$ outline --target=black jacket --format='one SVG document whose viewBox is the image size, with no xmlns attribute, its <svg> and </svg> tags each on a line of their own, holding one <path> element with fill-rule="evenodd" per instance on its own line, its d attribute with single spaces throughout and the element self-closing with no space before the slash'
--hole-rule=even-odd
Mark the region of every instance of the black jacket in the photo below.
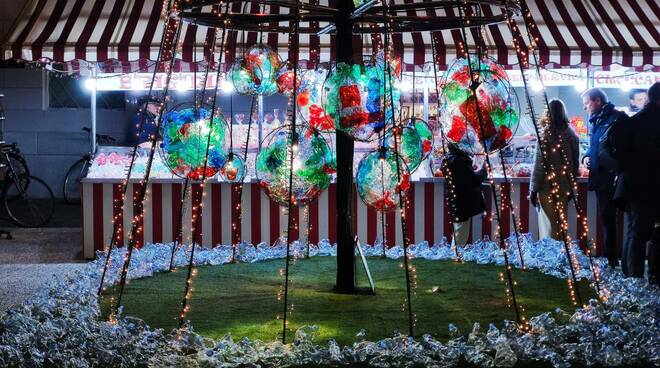
<svg viewBox="0 0 660 368">
<path fill-rule="evenodd" d="M 460 222 L 465 221 L 471 217 L 486 211 L 486 207 L 481 187 L 481 183 L 486 179 L 487 175 L 486 170 L 482 169 L 475 172 L 472 168 L 472 159 L 466 154 L 461 151 L 451 149 L 447 154 L 442 167 L 445 178 L 451 177 L 451 181 L 454 187 L 455 199 L 450 198 L 451 190 L 447 186 L 445 192 L 453 222 Z"/>
<path fill-rule="evenodd" d="M 621 169 L 618 176 L 615 198 L 620 201 L 625 200 L 640 200 L 647 201 L 656 209 L 660 208 L 660 110 L 658 106 L 649 104 L 625 123 L 619 126 L 613 132 L 613 144 L 616 148 L 618 162 Z"/>
<path fill-rule="evenodd" d="M 590 126 L 590 147 L 586 154 L 590 159 L 590 168 L 588 184 L 590 190 L 594 190 L 606 187 L 610 185 L 614 185 L 614 181 L 616 174 L 608 169 L 601 161 L 601 147 L 608 130 L 619 123 L 624 123 L 627 119 L 627 115 L 623 112 L 616 110 L 613 104 L 607 102 L 599 111 L 595 113 L 589 118 Z"/>
</svg>

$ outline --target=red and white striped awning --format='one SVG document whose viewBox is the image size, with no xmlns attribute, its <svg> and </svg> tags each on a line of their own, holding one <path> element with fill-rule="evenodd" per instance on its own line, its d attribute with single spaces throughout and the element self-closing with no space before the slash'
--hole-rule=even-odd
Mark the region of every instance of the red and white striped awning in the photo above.
<svg viewBox="0 0 660 368">
<path fill-rule="evenodd" d="M 34 61 L 44 59 L 60 62 L 97 62 L 126 71 L 135 71 L 157 58 L 165 17 L 160 0 L 31 0 L 2 45 L 2 58 Z M 535 26 L 529 30 L 536 40 L 542 66 L 607 66 L 615 64 L 642 69 L 660 70 L 660 8 L 656 0 L 526 0 Z M 205 27 L 183 24 L 177 68 L 182 71 L 190 70 L 195 61 L 201 61 L 209 54 L 208 45 L 213 36 L 213 31 Z M 431 32 L 413 32 L 392 35 L 392 45 L 407 64 L 424 64 L 432 61 Z M 517 64 L 511 35 L 505 23 L 485 27 L 485 42 L 492 56 L 501 64 L 510 67 Z M 313 64 L 333 59 L 336 47 L 333 35 L 300 35 L 300 60 L 307 60 Z M 463 41 L 461 30 L 434 32 L 438 47 L 438 63 L 445 68 L 459 53 L 456 46 Z M 255 32 L 229 32 L 226 44 L 228 62 L 243 50 L 243 45 L 249 46 L 257 42 L 260 36 Z M 232 2 L 232 12 L 281 14 L 287 12 L 286 8 L 270 4 L 259 10 L 259 4 Z M 278 50 L 284 60 L 289 59 L 288 34 L 263 33 L 261 41 Z M 353 46 L 358 53 L 371 54 L 374 38 L 354 36 Z M 503 11 L 497 6 L 482 6 L 483 15 L 499 15 Z M 419 11 L 419 15 L 459 16 L 440 10 L 428 11 Z M 476 30 L 467 32 L 466 45 L 475 45 Z M 331 5 L 335 0 L 309 0 L 325 5 Z M 517 17 L 517 24 L 527 33 L 522 17 Z M 410 3 L 415 0 L 389 0 L 393 3 Z"/>
</svg>

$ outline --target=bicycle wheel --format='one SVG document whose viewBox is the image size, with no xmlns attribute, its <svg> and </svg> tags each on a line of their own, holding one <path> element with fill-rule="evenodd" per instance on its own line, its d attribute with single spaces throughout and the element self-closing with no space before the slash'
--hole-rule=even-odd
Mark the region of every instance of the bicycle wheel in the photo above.
<svg viewBox="0 0 660 368">
<path fill-rule="evenodd" d="M 3 205 L 11 222 L 22 227 L 40 227 L 46 224 L 52 217 L 54 210 L 54 196 L 50 187 L 42 180 L 33 176 L 16 178 L 12 175 L 6 179 L 2 194 Z M 27 189 L 24 189 L 21 184 L 24 180 L 28 182 Z"/>
<path fill-rule="evenodd" d="M 8 152 L 6 155 L 2 155 L 0 159 L 1 163 L 8 166 L 10 165 L 13 171 L 18 177 L 23 179 L 22 183 L 22 187 L 26 190 L 29 183 L 28 179 L 30 174 L 28 167 L 24 157 L 19 153 L 12 152 Z"/>
<path fill-rule="evenodd" d="M 63 196 L 66 203 L 71 204 L 79 204 L 81 195 L 80 190 L 80 181 L 86 176 L 89 165 L 89 161 L 86 157 L 78 160 L 70 167 L 65 177 L 63 188 Z"/>
</svg>

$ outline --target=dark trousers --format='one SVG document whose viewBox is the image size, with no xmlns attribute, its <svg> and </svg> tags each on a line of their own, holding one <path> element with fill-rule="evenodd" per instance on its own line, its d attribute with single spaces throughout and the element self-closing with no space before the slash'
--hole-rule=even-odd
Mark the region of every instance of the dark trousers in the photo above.
<svg viewBox="0 0 660 368">
<path fill-rule="evenodd" d="M 625 276 L 630 277 L 638 277 L 640 278 L 644 276 L 644 264 L 646 249 L 646 243 L 650 240 L 654 225 L 653 209 L 650 205 L 648 201 L 638 200 L 631 200 L 627 203 L 624 215 L 625 227 L 625 237 L 622 255 L 622 270 Z"/>
<path fill-rule="evenodd" d="M 617 254 L 617 238 L 616 234 L 617 228 L 616 215 L 617 209 L 614 203 L 613 199 L 615 187 L 613 186 L 604 186 L 595 190 L 598 206 L 600 218 L 603 224 L 605 242 L 604 243 L 604 254 L 608 261 L 611 267 L 615 267 L 618 259 Z"/>
</svg>

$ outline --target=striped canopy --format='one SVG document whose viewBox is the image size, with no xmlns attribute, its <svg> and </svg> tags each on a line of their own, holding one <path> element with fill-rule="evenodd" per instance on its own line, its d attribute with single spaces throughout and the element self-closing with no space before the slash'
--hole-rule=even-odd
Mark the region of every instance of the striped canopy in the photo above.
<svg viewBox="0 0 660 368">
<path fill-rule="evenodd" d="M 48 60 L 77 64 L 83 61 L 101 63 L 107 69 L 119 68 L 126 73 L 143 68 L 157 57 L 166 14 L 161 0 L 29 0 L 2 45 L 2 58 L 31 61 Z M 660 70 L 660 10 L 657 0 L 522 0 L 530 10 L 532 27 L 526 28 L 522 15 L 513 18 L 525 34 L 529 31 L 536 40 L 542 66 L 607 66 L 617 64 L 638 69 Z M 402 55 L 404 63 L 419 65 L 432 61 L 431 36 L 436 38 L 438 49 L 437 59 L 442 69 L 460 54 L 456 46 L 463 41 L 462 31 L 456 29 L 433 32 L 392 33 L 391 41 L 395 51 Z M 210 42 L 214 36 L 213 28 L 184 23 L 175 68 L 181 71 L 192 70 L 196 63 L 210 56 Z M 277 50 L 285 61 L 289 58 L 288 33 L 267 33 L 233 31 L 228 33 L 225 45 L 227 53 L 223 61 L 230 62 L 244 49 L 260 41 Z M 485 26 L 483 36 L 490 55 L 507 68 L 518 64 L 507 23 L 501 22 Z M 299 59 L 312 64 L 333 60 L 336 48 L 333 35 L 300 34 Z M 282 1 L 232 1 L 230 7 L 232 13 L 284 14 L 288 12 Z M 410 16 L 442 17 L 457 17 L 452 7 L 421 10 L 401 10 L 399 14 Z M 353 45 L 357 55 L 370 54 L 379 37 L 354 36 Z M 502 6 L 481 4 L 479 9 L 483 16 L 497 17 L 503 14 Z M 309 4 L 333 7 L 336 0 L 305 0 Z M 473 30 L 467 32 L 466 44 L 473 47 L 479 33 Z M 392 5 L 418 3 L 418 0 L 389 0 Z M 322 22 L 301 22 L 301 27 L 323 27 Z M 442 3 L 437 0 L 422 0 L 428 3 Z M 205 6 L 202 11 L 212 11 L 212 6 Z"/>
</svg>

